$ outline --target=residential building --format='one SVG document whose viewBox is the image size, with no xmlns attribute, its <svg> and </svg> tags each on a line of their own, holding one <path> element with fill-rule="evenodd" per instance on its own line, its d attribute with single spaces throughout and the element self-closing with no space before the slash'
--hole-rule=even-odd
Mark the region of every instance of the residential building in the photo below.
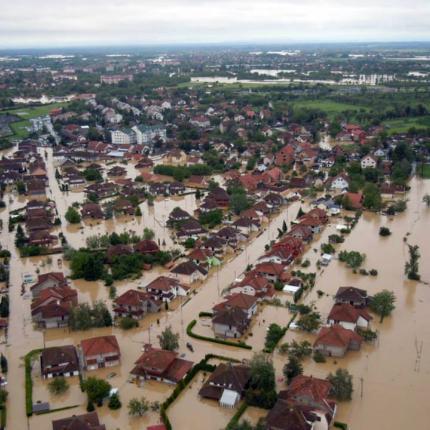
<svg viewBox="0 0 430 430">
<path fill-rule="evenodd" d="M 103 336 L 86 339 L 81 341 L 81 350 L 84 367 L 88 370 L 94 370 L 100 368 L 111 367 L 119 365 L 121 356 L 119 345 L 115 336 L 111 335 Z"/>
<path fill-rule="evenodd" d="M 80 371 L 78 356 L 75 346 L 71 345 L 45 348 L 41 351 L 40 359 L 41 373 L 43 378 L 47 379 L 61 376 L 64 377 L 78 376 Z"/>
</svg>

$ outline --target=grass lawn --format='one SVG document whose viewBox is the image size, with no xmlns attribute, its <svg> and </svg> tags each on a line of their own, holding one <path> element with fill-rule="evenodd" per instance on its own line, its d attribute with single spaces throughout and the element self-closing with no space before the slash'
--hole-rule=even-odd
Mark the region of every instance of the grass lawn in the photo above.
<svg viewBox="0 0 430 430">
<path fill-rule="evenodd" d="M 293 107 L 298 108 L 307 108 L 318 109 L 322 111 L 326 112 L 329 117 L 333 117 L 344 111 L 350 110 L 351 111 L 359 111 L 363 109 L 367 111 L 369 109 L 364 106 L 339 102 L 328 100 L 320 99 L 322 100 L 306 100 L 295 102 L 293 102 Z"/>
<path fill-rule="evenodd" d="M 430 128 L 430 116 L 421 116 L 423 117 L 401 118 L 384 121 L 384 125 L 387 127 L 389 134 L 404 133 L 408 132 L 411 127 L 415 127 L 417 129 L 424 129 Z"/>
<path fill-rule="evenodd" d="M 416 169 L 417 175 L 425 179 L 430 179 L 430 164 L 423 164 L 425 165 L 418 164 Z"/>
<path fill-rule="evenodd" d="M 67 105 L 67 102 L 60 103 L 55 103 L 39 106 L 25 107 L 27 106 L 0 111 L 0 115 L 8 113 L 15 115 L 23 119 L 22 120 L 10 124 L 10 127 L 14 135 L 8 136 L 9 139 L 14 138 L 22 139 L 27 137 L 29 133 L 26 128 L 30 126 L 30 122 L 29 119 L 41 116 L 47 115 L 51 110 L 55 108 L 60 107 Z"/>
</svg>

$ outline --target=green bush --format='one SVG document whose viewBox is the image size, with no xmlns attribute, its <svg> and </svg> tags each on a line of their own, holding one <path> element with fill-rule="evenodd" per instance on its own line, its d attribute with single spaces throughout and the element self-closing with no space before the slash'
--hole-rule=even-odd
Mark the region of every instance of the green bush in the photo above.
<svg viewBox="0 0 430 430">
<path fill-rule="evenodd" d="M 348 430 L 348 425 L 346 423 L 342 423 L 342 422 L 335 421 L 333 425 L 334 427 L 339 428 L 342 430 Z"/>
</svg>

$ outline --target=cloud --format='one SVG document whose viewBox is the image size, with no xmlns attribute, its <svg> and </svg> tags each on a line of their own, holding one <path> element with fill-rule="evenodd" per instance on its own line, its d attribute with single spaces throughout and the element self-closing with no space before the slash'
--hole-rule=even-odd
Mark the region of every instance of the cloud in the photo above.
<svg viewBox="0 0 430 430">
<path fill-rule="evenodd" d="M 142 0 L 73 0 L 54 1 L 16 0 L 1 6 L 0 19 L 0 46 L 5 48 L 42 46 L 132 44 L 230 42 L 368 41 L 430 40 L 430 0 L 364 0 L 360 2 L 348 0 L 161 0 L 154 1 Z"/>
</svg>

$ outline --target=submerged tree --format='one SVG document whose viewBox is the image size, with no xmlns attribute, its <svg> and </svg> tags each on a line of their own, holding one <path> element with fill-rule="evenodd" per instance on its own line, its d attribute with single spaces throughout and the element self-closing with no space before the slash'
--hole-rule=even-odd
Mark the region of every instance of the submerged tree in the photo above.
<svg viewBox="0 0 430 430">
<path fill-rule="evenodd" d="M 172 327 L 168 326 L 158 337 L 160 343 L 160 347 L 165 350 L 173 351 L 177 349 L 178 349 L 179 345 L 179 334 L 172 331 Z"/>
<path fill-rule="evenodd" d="M 409 261 L 405 263 L 405 273 L 410 280 L 420 280 L 419 269 L 419 257 L 420 259 L 419 247 L 416 245 L 408 245 L 409 255 Z"/>
<path fill-rule="evenodd" d="M 336 370 L 335 374 L 329 374 L 327 378 L 332 385 L 333 386 L 332 391 L 333 395 L 337 400 L 342 401 L 351 400 L 352 396 L 353 389 L 352 376 L 346 369 L 340 369 L 340 368 Z"/>
<path fill-rule="evenodd" d="M 382 322 L 385 317 L 390 315 L 395 308 L 395 302 L 396 298 L 393 292 L 386 290 L 384 290 L 374 295 L 370 304 L 370 309 L 378 315 L 380 316 L 380 322 Z"/>
</svg>

